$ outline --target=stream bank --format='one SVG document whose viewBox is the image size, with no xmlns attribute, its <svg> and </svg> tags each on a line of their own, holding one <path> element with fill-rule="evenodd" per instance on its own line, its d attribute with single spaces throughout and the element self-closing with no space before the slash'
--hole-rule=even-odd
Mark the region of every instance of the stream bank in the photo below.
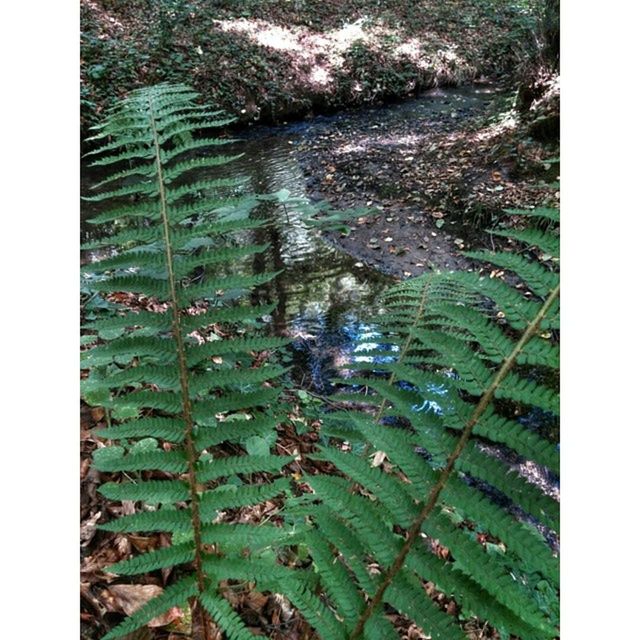
<svg viewBox="0 0 640 640">
<path fill-rule="evenodd" d="M 509 0 L 444 2 L 440 0 L 381 2 L 374 0 L 317 0 L 232 2 L 204 0 L 133 0 L 127 3 L 110 0 L 81 0 L 81 124 L 83 131 L 100 120 L 106 108 L 134 88 L 164 81 L 186 83 L 202 93 L 204 102 L 218 106 L 242 122 L 272 123 L 410 96 L 427 88 L 462 85 L 482 76 L 513 76 L 536 48 L 535 32 L 538 19 L 527 2 Z"/>
<path fill-rule="evenodd" d="M 495 249 L 497 241 L 486 230 L 510 219 L 504 209 L 558 204 L 559 165 L 555 161 L 557 147 L 524 137 L 512 95 L 502 87 L 489 83 L 476 83 L 463 88 L 430 90 L 415 98 L 381 108 L 372 108 L 350 111 L 325 121 L 320 134 L 296 147 L 307 181 L 311 199 L 326 200 L 337 208 L 368 207 L 377 213 L 357 220 L 348 235 L 331 233 L 330 240 L 363 263 L 398 278 L 416 276 L 430 269 L 454 270 L 471 269 L 472 265 L 462 254 L 465 250 Z"/>
</svg>

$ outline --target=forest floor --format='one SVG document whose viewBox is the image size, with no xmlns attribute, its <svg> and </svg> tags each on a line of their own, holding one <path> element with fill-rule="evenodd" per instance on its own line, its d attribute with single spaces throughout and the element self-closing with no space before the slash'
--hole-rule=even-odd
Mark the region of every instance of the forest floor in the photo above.
<svg viewBox="0 0 640 640">
<path fill-rule="evenodd" d="M 391 4 L 377 0 L 320 0 L 225 2 L 198 0 L 150 3 L 144 0 L 122 3 L 109 0 L 81 0 L 81 122 L 83 130 L 98 120 L 106 107 L 135 87 L 166 81 L 187 83 L 202 92 L 205 102 L 220 106 L 243 122 L 274 121 L 410 95 L 424 88 L 464 84 L 482 76 L 513 74 L 531 51 L 535 20 L 525 5 L 512 0 L 442 2 L 438 0 L 397 0 Z"/>
<path fill-rule="evenodd" d="M 80 587 L 82 608 L 80 616 L 82 640 L 97 640 L 128 615 L 162 592 L 166 586 L 176 579 L 173 568 L 135 576 L 130 584 L 107 571 L 110 565 L 138 554 L 171 546 L 171 535 L 166 533 L 124 534 L 97 530 L 99 523 L 136 512 L 136 503 L 131 501 L 114 502 L 106 499 L 97 490 L 105 481 L 118 480 L 120 474 L 98 473 L 91 465 L 93 451 L 106 445 L 93 431 L 105 427 L 107 418 L 103 409 L 82 404 L 80 434 L 81 526 L 81 564 Z M 228 584 L 223 581 L 220 586 L 221 594 L 229 601 L 251 631 L 274 640 L 317 640 L 318 636 L 302 616 L 280 595 L 273 593 L 264 594 L 254 589 L 251 584 Z M 319 423 L 303 418 L 298 395 L 291 394 L 286 399 L 291 407 L 289 424 L 279 424 L 276 448 L 283 455 L 297 454 L 298 459 L 283 469 L 282 475 L 296 479 L 302 474 L 327 473 L 329 464 L 307 456 L 315 451 Z M 135 632 L 125 635 L 122 640 L 185 640 L 198 634 L 198 624 L 186 607 L 174 607 Z M 254 506 L 227 510 L 219 513 L 220 521 L 256 525 L 266 521 L 277 522 L 283 499 L 275 498 Z M 400 614 L 389 612 L 387 616 L 403 640 L 430 640 L 419 627 Z M 476 618 L 464 622 L 464 630 L 469 640 L 500 640 L 494 628 Z M 426 593 L 442 610 L 456 619 L 460 611 L 455 601 L 436 589 L 432 582 L 425 584 Z M 226 636 L 212 622 L 208 636 L 213 640 L 224 640 Z M 449 553 L 447 548 L 434 541 L 433 551 L 445 559 Z M 295 430 L 301 422 L 308 422 L 307 429 Z M 254 483 L 266 481 L 254 474 Z M 225 451 L 222 455 L 232 455 L 237 451 Z"/>
<path fill-rule="evenodd" d="M 480 229 L 507 220 L 504 209 L 557 203 L 557 185 L 548 182 L 557 176 L 556 148 L 527 138 L 509 99 L 484 107 L 462 110 L 455 102 L 424 120 L 404 118 L 329 118 L 323 126 L 323 135 L 300 139 L 292 151 L 303 165 L 310 197 L 327 200 L 338 209 L 363 206 L 380 213 L 355 220 L 349 235 L 332 234 L 330 239 L 357 259 L 398 278 L 417 275 L 433 266 L 444 269 L 465 269 L 473 266 L 461 253 L 466 249 L 491 248 L 492 238 Z M 109 573 L 106 567 L 133 554 L 167 546 L 171 537 L 161 533 L 138 535 L 112 533 L 98 530 L 95 525 L 135 511 L 135 502 L 110 502 L 97 492 L 98 486 L 112 477 L 90 467 L 92 452 L 105 445 L 92 430 L 107 425 L 104 410 L 83 405 L 81 415 L 81 559 L 82 638 L 96 640 L 121 618 L 176 579 L 168 570 L 140 576 L 129 584 Z M 302 617 L 274 594 L 262 594 L 249 588 L 241 590 L 235 586 L 224 594 L 254 630 L 275 639 L 311 640 L 316 637 Z M 304 455 L 314 450 L 318 425 L 310 421 L 307 429 L 299 433 L 290 425 L 280 425 L 276 448 L 283 453 L 299 452 L 303 457 L 285 468 L 286 476 L 318 472 L 319 463 Z M 190 615 L 186 609 L 174 609 L 126 640 L 183 639 L 193 633 Z M 229 522 L 258 522 L 277 519 L 281 503 L 273 499 L 253 508 L 231 510 L 223 516 Z M 494 629 L 474 620 L 467 622 L 466 633 L 471 640 L 497 639 Z M 404 639 L 425 640 L 420 630 L 397 614 L 392 621 Z M 429 594 L 443 610 L 456 618 L 457 604 L 428 584 Z M 290 398 L 292 424 L 300 419 L 300 400 L 294 391 Z M 141 309 L 154 302 L 133 297 L 128 303 Z M 439 98 L 437 90 L 420 99 Z"/>
</svg>

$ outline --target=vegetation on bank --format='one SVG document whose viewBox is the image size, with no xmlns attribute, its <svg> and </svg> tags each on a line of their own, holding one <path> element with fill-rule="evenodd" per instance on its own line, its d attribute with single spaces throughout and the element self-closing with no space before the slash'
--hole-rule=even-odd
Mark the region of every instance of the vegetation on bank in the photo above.
<svg viewBox="0 0 640 640">
<path fill-rule="evenodd" d="M 187 82 L 202 93 L 205 100 L 236 116 L 240 122 L 273 121 L 303 115 L 314 110 L 326 110 L 404 96 L 426 87 L 461 84 L 483 75 L 513 74 L 527 66 L 541 48 L 544 8 L 541 0 L 461 0 L 456 2 L 397 0 L 392 3 L 374 0 L 170 0 L 81 0 L 81 123 L 84 130 L 99 120 L 105 109 L 132 89 L 164 81 Z"/>
</svg>

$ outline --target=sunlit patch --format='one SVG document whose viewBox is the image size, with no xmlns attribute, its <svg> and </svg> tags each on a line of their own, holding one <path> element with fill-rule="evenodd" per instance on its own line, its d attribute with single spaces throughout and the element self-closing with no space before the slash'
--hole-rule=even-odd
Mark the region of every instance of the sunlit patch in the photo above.
<svg viewBox="0 0 640 640">
<path fill-rule="evenodd" d="M 412 410 L 419 412 L 432 413 L 439 416 L 444 415 L 442 404 L 432 398 L 426 398 L 421 405 L 416 404 L 412 405 Z M 424 393 L 446 398 L 448 391 L 444 385 L 428 384 Z"/>
<path fill-rule="evenodd" d="M 477 132 L 471 139 L 477 142 L 485 142 L 503 136 L 507 131 L 514 130 L 517 125 L 516 113 L 513 110 L 508 112 L 504 113 L 499 121 Z"/>
<path fill-rule="evenodd" d="M 357 336 L 357 343 L 353 350 L 353 354 L 360 354 L 352 356 L 352 362 L 357 363 L 383 364 L 396 361 L 396 357 L 392 355 L 366 355 L 367 352 L 372 352 L 388 351 L 392 353 L 400 351 L 398 345 L 391 345 L 375 341 L 376 338 L 383 338 L 382 334 L 370 325 L 361 324 L 359 328 L 359 332 Z"/>
<path fill-rule="evenodd" d="M 427 135 L 415 134 L 409 134 L 402 136 L 389 136 L 380 138 L 376 140 L 376 144 L 379 144 L 383 146 L 414 146 L 426 139 Z"/>
<path fill-rule="evenodd" d="M 299 46 L 293 33 L 281 27 L 259 20 L 236 19 L 234 20 L 215 20 L 214 24 L 220 28 L 223 32 L 241 33 L 249 35 L 252 40 L 264 46 L 268 46 L 280 50 L 298 50 Z"/>
<path fill-rule="evenodd" d="M 363 21 L 361 18 L 353 23 L 348 23 L 343 27 L 336 31 L 329 32 L 328 37 L 335 41 L 339 49 L 344 50 L 348 49 L 355 41 L 366 41 L 368 36 L 362 27 Z"/>
<path fill-rule="evenodd" d="M 336 154 L 340 155 L 344 154 L 362 152 L 366 151 L 366 146 L 362 144 L 347 143 L 338 147 L 335 151 Z"/>
<path fill-rule="evenodd" d="M 312 70 L 309 77 L 311 82 L 317 85 L 323 86 L 328 85 L 331 81 L 331 76 L 327 68 L 322 67 L 318 67 Z"/>
<path fill-rule="evenodd" d="M 459 81 L 473 74 L 468 62 L 458 56 L 457 45 L 433 33 L 428 42 L 436 47 L 425 48 L 424 40 L 402 34 L 380 21 L 362 18 L 344 24 L 339 28 L 320 33 L 302 25 L 281 26 L 259 18 L 212 20 L 214 26 L 226 33 L 234 33 L 244 36 L 257 45 L 287 56 L 291 75 L 288 79 L 313 91 L 325 91 L 333 84 L 335 74 L 342 70 L 356 47 L 361 47 L 400 63 L 408 62 L 437 85 L 449 81 Z M 364 94 L 371 89 L 355 78 L 350 89 L 353 94 Z M 414 89 L 416 84 L 415 78 L 407 85 L 407 91 Z M 388 42 L 398 42 L 397 46 L 389 46 Z"/>
</svg>

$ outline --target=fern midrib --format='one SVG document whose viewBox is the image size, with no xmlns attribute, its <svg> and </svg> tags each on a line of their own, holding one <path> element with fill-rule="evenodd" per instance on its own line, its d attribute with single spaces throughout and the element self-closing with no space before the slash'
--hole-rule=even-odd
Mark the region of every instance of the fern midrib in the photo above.
<svg viewBox="0 0 640 640">
<path fill-rule="evenodd" d="M 491 402 L 498 387 L 516 363 L 516 359 L 524 347 L 537 331 L 538 327 L 559 295 L 560 285 L 558 284 L 550 293 L 544 303 L 494 377 L 491 383 L 481 397 L 472 415 L 466 425 L 437 482 L 433 487 L 420 513 L 408 530 L 408 534 L 402 548 L 385 575 L 373 598 L 369 602 L 349 636 L 349 640 L 357 640 L 361 635 L 367 622 L 382 600 L 383 596 L 397 574 L 402 569 L 405 560 L 420 532 L 423 524 L 432 512 L 455 466 L 456 461 L 463 451 L 471 436 L 474 427 Z"/>
<path fill-rule="evenodd" d="M 185 441 L 187 457 L 191 507 L 191 517 L 194 536 L 196 576 L 199 592 L 203 593 L 205 589 L 205 574 L 203 568 L 203 549 L 201 537 L 199 498 L 197 491 L 196 474 L 196 464 L 197 456 L 194 444 L 193 429 L 193 421 L 188 379 L 188 370 L 181 327 L 180 310 L 176 288 L 173 265 L 173 253 L 171 245 L 171 237 L 161 157 L 161 149 L 155 119 L 155 114 L 152 100 L 149 96 L 148 101 L 155 156 L 156 160 L 158 193 L 163 230 L 167 271 L 172 310 L 172 329 L 176 345 L 185 429 Z M 208 638 L 208 626 L 203 619 L 203 631 Z"/>
</svg>

